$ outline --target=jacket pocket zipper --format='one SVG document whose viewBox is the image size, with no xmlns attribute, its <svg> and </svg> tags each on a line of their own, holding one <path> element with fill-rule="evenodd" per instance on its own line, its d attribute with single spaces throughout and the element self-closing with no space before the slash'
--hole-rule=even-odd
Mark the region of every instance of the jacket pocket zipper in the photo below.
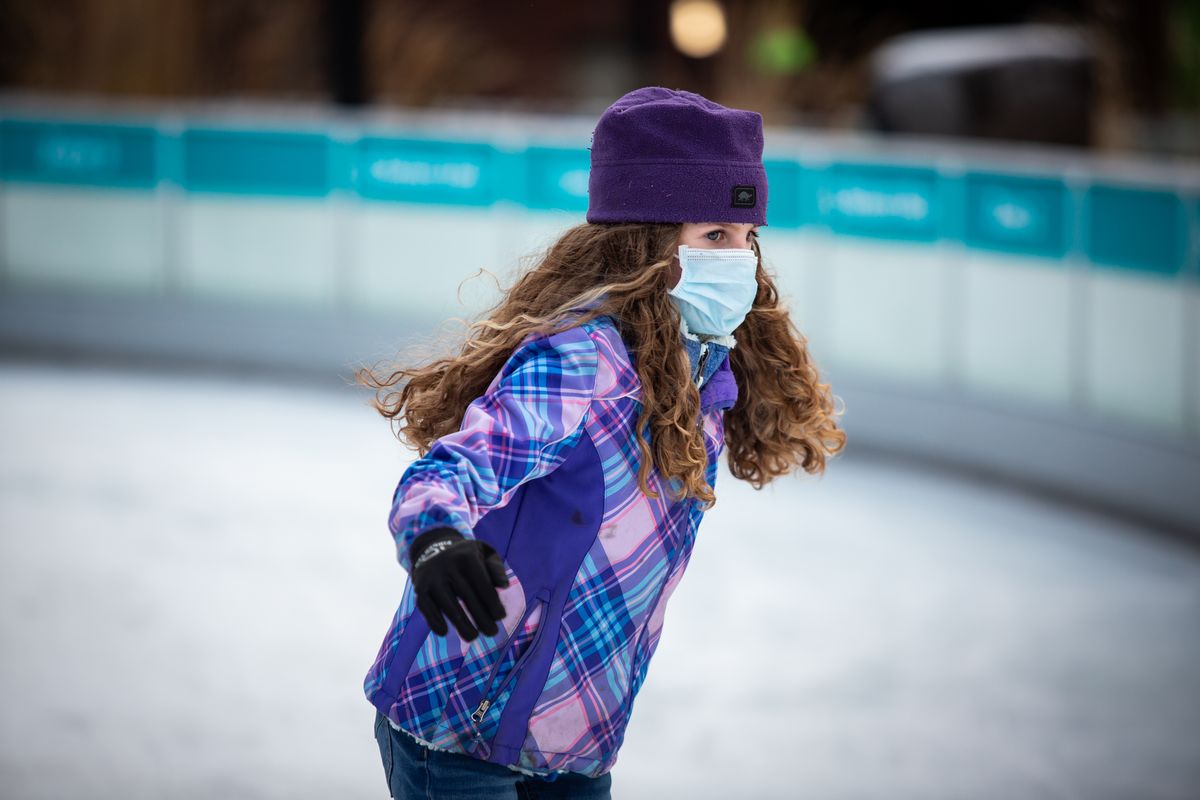
<svg viewBox="0 0 1200 800">
<path fill-rule="evenodd" d="M 489 676 L 482 700 L 470 717 L 477 725 L 481 723 L 494 698 L 499 697 L 508 685 L 519 673 L 521 667 L 536 647 L 545 627 L 544 617 L 548 601 L 537 597 L 535 604 L 530 607 L 515 626 L 509 641 L 520 634 L 528 618 L 535 609 L 542 608 L 537 630 L 525 650 L 513 665 L 505 679 L 497 688 L 492 685 L 507 655 L 509 642 L 500 650 L 500 655 Z"/>
</svg>

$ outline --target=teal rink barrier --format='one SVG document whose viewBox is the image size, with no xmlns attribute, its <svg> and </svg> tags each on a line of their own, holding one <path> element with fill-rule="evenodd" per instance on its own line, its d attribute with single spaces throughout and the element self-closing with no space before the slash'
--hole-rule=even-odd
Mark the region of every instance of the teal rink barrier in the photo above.
<svg viewBox="0 0 1200 800">
<path fill-rule="evenodd" d="M 531 145 L 518 152 L 504 152 L 488 143 L 366 136 L 350 142 L 311 132 L 191 128 L 170 135 L 145 125 L 19 118 L 0 119 L 0 175 L 6 183 L 149 190 L 169 183 L 190 193 L 286 197 L 326 198 L 337 189 L 351 191 L 359 200 L 478 207 L 511 201 L 534 211 L 584 212 L 587 208 L 587 150 Z M 835 234 L 926 242 L 953 240 L 975 248 L 1060 259 L 1076 249 L 1094 263 L 1171 275 L 1191 274 L 1186 258 L 1195 248 L 1189 215 L 1195 216 L 1200 191 L 1193 187 L 1121 186 L 1098 180 L 1079 194 L 1060 177 L 968 171 L 950 175 L 933 168 L 870 163 L 835 163 L 815 168 L 776 156 L 767 158 L 771 187 L 771 230 L 821 227 Z M 1074 223 L 1077 212 L 1083 217 L 1078 237 Z"/>
<path fill-rule="evenodd" d="M 763 230 L 763 250 L 827 379 L 845 402 L 852 447 L 896 450 L 995 473 L 1190 530 L 1200 530 L 1200 504 L 1193 489 L 1200 476 L 1200 167 L 1196 163 L 1100 158 L 1076 151 L 967 146 L 960 143 L 837 137 L 769 128 L 770 225 Z M 493 281 L 469 279 L 483 268 L 503 276 L 586 211 L 590 118 L 484 114 L 339 115 L 325 110 L 142 106 L 119 111 L 53 98 L 6 98 L 0 105 L 0 340 L 8 350 L 78 351 L 347 372 L 351 364 L 386 356 L 408 335 L 421 334 L 448 317 L 474 314 L 496 298 Z"/>
</svg>

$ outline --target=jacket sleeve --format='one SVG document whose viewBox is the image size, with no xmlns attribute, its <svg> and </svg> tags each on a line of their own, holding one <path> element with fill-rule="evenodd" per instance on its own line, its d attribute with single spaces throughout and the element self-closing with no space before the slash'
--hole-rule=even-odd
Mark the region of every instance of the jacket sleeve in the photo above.
<svg viewBox="0 0 1200 800">
<path fill-rule="evenodd" d="M 389 521 L 401 567 L 411 573 L 410 546 L 418 535 L 435 527 L 451 527 L 467 538 L 473 538 L 473 528 L 484 514 L 507 503 L 518 486 L 554 471 L 583 433 L 583 421 L 594 394 L 598 357 L 596 346 L 586 331 L 577 326 L 549 337 L 533 335 L 517 348 L 483 394 L 467 407 L 460 430 L 438 438 L 427 454 L 418 459 L 403 473 L 393 497 Z"/>
</svg>

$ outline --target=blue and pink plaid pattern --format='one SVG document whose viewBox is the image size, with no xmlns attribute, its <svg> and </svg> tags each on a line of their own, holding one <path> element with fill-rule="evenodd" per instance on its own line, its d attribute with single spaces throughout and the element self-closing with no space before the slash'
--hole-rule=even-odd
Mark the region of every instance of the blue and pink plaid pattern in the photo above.
<svg viewBox="0 0 1200 800">
<path fill-rule="evenodd" d="M 671 501 L 671 486 L 652 469 L 650 484 L 658 498 L 645 497 L 636 484 L 640 456 L 634 434 L 641 403 L 637 373 L 612 319 L 603 316 L 550 337 L 531 337 L 518 348 L 482 396 L 470 405 L 459 431 L 443 437 L 405 472 L 394 496 L 389 520 L 401 566 L 410 571 L 407 548 L 420 532 L 446 524 L 471 537 L 484 530 L 506 559 L 510 585 L 499 593 L 508 613 L 494 636 L 463 643 L 452 626 L 447 637 L 432 636 L 416 607 L 411 580 L 363 687 L 367 697 L 396 726 L 433 746 L 545 775 L 566 770 L 596 776 L 613 768 L 638 693 L 660 638 L 666 606 L 686 568 L 703 512 L 695 500 Z M 723 447 L 723 412 L 736 400 L 736 386 L 726 361 L 703 389 L 701 419 L 709 455 L 708 481 L 715 483 L 717 459 Z M 553 495 L 562 509 L 541 509 L 532 493 L 541 478 L 565 479 L 568 471 L 583 486 L 594 486 L 595 504 L 576 493 Z M 583 543 L 577 550 L 564 549 L 570 535 Z M 541 576 L 561 576 L 550 586 Z"/>
<path fill-rule="evenodd" d="M 520 484 L 544 475 L 559 466 L 562 454 L 584 433 L 580 424 L 592 399 L 597 367 L 597 350 L 587 336 L 571 342 L 559 337 L 553 342 L 546 338 L 533 338 L 516 351 L 480 398 L 469 404 L 459 431 L 439 438 L 427 454 L 412 464 L 402 477 L 393 500 L 390 527 L 397 542 L 399 563 L 407 571 L 411 571 L 408 548 L 419 533 L 440 526 L 453 527 L 469 538 L 483 513 L 506 503 Z"/>
</svg>

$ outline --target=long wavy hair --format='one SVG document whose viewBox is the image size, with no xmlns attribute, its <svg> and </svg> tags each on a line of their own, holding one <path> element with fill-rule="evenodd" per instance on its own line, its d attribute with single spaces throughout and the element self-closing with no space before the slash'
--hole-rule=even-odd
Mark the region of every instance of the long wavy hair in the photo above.
<svg viewBox="0 0 1200 800">
<path fill-rule="evenodd" d="M 652 465 L 666 479 L 678 479 L 681 497 L 694 497 L 710 508 L 716 498 L 706 479 L 707 456 L 699 418 L 700 398 L 680 336 L 680 315 L 668 295 L 672 261 L 680 239 L 681 224 L 582 224 L 568 230 L 518 277 L 499 301 L 468 326 L 456 355 L 436 358 L 422 366 L 391 365 L 381 370 L 358 369 L 355 380 L 377 391 L 373 406 L 392 423 L 396 436 L 424 455 L 438 438 L 460 428 L 467 406 L 484 392 L 511 354 L 529 334 L 551 335 L 604 314 L 613 317 L 640 378 L 642 400 L 636 432 L 640 452 L 639 487 L 647 496 L 658 497 L 649 485 Z M 781 303 L 773 277 L 766 271 L 756 242 L 758 291 L 752 308 L 736 333 L 736 346 L 730 351 L 731 367 L 738 386 L 738 401 L 723 417 L 729 471 L 758 488 L 798 467 L 810 473 L 824 472 L 827 459 L 846 445 L 829 385 L 821 382 L 802 335 Z"/>
</svg>

